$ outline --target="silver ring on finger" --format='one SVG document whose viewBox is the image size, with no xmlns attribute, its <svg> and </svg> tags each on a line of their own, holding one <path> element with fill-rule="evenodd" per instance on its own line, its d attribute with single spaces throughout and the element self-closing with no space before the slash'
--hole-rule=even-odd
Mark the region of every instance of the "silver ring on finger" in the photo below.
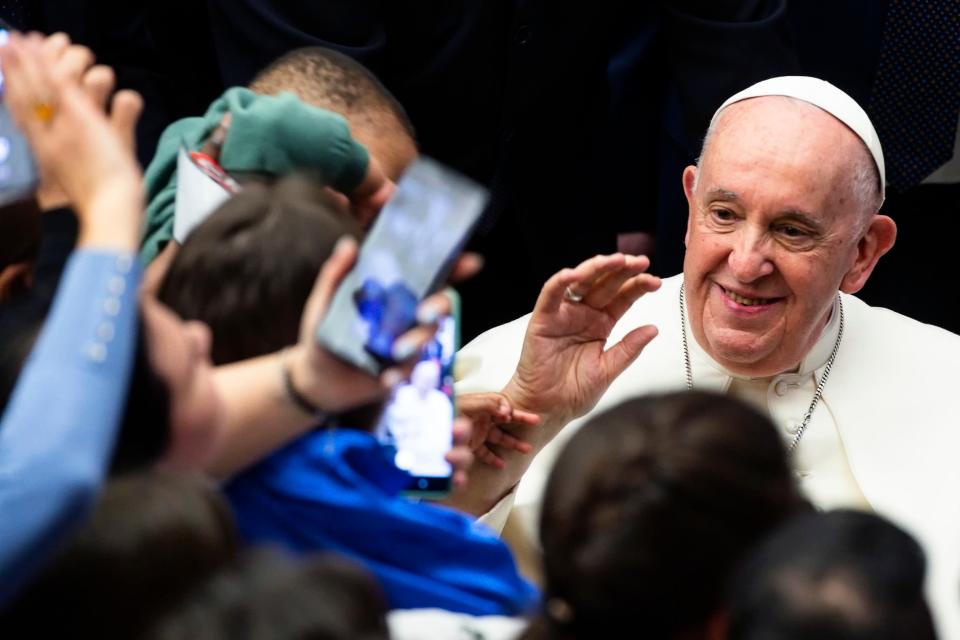
<svg viewBox="0 0 960 640">
<path fill-rule="evenodd" d="M 572 303 L 579 303 L 583 301 L 584 296 L 581 294 L 575 292 L 569 284 L 565 289 L 564 294 L 564 299 Z"/>
</svg>

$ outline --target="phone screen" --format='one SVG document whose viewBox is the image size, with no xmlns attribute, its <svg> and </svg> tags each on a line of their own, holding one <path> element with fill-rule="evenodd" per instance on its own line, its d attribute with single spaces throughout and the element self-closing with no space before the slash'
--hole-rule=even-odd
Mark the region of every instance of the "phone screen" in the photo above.
<svg viewBox="0 0 960 640">
<path fill-rule="evenodd" d="M 456 349 L 456 322 L 452 316 L 441 318 L 435 337 L 425 350 L 420 361 L 416 364 L 409 378 L 395 388 L 385 408 L 375 432 L 380 442 L 391 449 L 396 466 L 410 475 L 410 483 L 405 490 L 409 493 L 438 495 L 446 493 L 450 487 L 451 465 L 444 459 L 452 445 L 452 430 L 455 408 L 453 389 L 453 368 Z"/>
<path fill-rule="evenodd" d="M 36 188 L 38 175 L 30 148 L 25 138 L 16 127 L 5 103 L 5 80 L 0 69 L 0 205 L 19 200 L 31 194 Z M 0 45 L 6 44 L 10 34 L 9 27 L 0 23 Z"/>
<path fill-rule="evenodd" d="M 426 295 L 433 292 L 445 279 L 450 267 L 486 204 L 487 192 L 482 187 L 428 159 L 420 159 L 412 165 L 397 184 L 396 192 L 381 212 L 361 248 L 356 266 L 345 279 L 335 295 L 329 311 L 317 331 L 318 341 L 343 359 L 376 374 L 392 362 L 391 355 L 395 340 L 414 325 L 417 305 Z"/>
</svg>

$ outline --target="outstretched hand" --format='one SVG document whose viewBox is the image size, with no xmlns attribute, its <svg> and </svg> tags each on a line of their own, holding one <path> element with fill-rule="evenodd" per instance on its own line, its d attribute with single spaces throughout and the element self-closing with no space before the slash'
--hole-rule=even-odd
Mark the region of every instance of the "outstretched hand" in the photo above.
<svg viewBox="0 0 960 640">
<path fill-rule="evenodd" d="M 615 254 L 591 258 L 573 269 L 565 269 L 554 275 L 543 287 L 528 325 L 518 366 L 512 378 L 503 391 L 513 406 L 542 416 L 544 421 L 558 427 L 590 410 L 616 377 L 628 367 L 658 332 L 653 325 L 645 325 L 631 330 L 617 343 L 605 349 L 606 343 L 616 323 L 636 300 L 646 293 L 660 288 L 660 279 L 645 272 L 649 265 L 647 257 Z"/>
<path fill-rule="evenodd" d="M 304 393 L 318 406 L 333 414 L 382 400 L 397 383 L 409 377 L 423 350 L 436 333 L 438 320 L 451 312 L 451 299 L 443 293 L 434 294 L 420 303 L 416 315 L 418 324 L 398 338 L 394 345 L 395 352 L 410 354 L 406 359 L 383 371 L 379 378 L 342 360 L 317 343 L 315 335 L 317 327 L 326 313 L 336 291 L 355 264 L 358 256 L 358 245 L 353 238 L 344 235 L 322 267 L 302 315 L 298 345 L 292 348 L 291 373 L 296 387 Z M 461 256 L 451 272 L 450 280 L 455 281 L 471 277 L 483 264 L 477 255 L 468 253 Z"/>
</svg>

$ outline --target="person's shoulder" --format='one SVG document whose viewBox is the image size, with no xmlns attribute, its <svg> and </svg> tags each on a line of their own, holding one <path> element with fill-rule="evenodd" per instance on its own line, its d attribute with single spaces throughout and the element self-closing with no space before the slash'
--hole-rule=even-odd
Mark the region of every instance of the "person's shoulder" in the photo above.
<svg viewBox="0 0 960 640">
<path fill-rule="evenodd" d="M 928 360 L 932 357 L 934 362 L 942 358 L 960 356 L 960 336 L 938 326 L 927 324 L 886 308 L 871 306 L 854 296 L 844 295 L 842 299 L 850 330 L 850 341 L 859 344 L 868 344 L 874 348 L 881 348 L 890 353 L 913 359 Z"/>
</svg>

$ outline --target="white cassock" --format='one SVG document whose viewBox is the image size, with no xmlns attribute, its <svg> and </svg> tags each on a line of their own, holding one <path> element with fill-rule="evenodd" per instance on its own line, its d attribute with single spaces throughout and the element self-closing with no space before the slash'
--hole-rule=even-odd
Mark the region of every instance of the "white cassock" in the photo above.
<svg viewBox="0 0 960 640">
<path fill-rule="evenodd" d="M 960 640 L 960 372 L 960 336 L 885 309 L 871 307 L 851 295 L 841 294 L 845 317 L 844 335 L 820 402 L 793 456 L 802 489 L 819 508 L 869 508 L 893 520 L 920 540 L 928 555 L 928 593 L 942 638 Z M 591 413 L 570 423 L 536 458 L 515 493 L 514 510 L 534 539 L 543 489 L 552 464 L 567 439 L 591 415 L 637 395 L 686 389 L 679 297 L 682 275 L 663 280 L 661 289 L 638 300 L 617 324 L 608 344 L 618 342 L 629 330 L 644 324 L 655 324 L 660 332 L 639 357 L 610 387 Z M 836 307 L 820 338 L 796 372 L 758 379 L 735 378 L 701 349 L 687 326 L 694 387 L 734 394 L 766 412 L 789 442 L 810 405 L 815 387 L 836 340 L 840 320 Z M 465 346 L 458 355 L 458 393 L 501 390 L 517 365 L 529 315 L 486 332 Z M 508 499 L 493 510 L 509 509 Z"/>
</svg>

